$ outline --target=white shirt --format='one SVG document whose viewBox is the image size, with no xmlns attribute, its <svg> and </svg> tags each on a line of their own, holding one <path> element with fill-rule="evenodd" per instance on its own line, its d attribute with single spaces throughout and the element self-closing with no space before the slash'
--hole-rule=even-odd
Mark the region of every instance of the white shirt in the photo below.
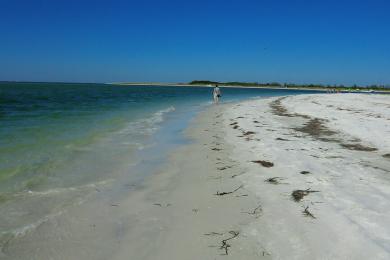
<svg viewBox="0 0 390 260">
<path fill-rule="evenodd" d="M 215 92 L 212 94 L 216 95 L 220 95 L 221 93 L 219 87 L 215 87 L 213 92 Z"/>
</svg>

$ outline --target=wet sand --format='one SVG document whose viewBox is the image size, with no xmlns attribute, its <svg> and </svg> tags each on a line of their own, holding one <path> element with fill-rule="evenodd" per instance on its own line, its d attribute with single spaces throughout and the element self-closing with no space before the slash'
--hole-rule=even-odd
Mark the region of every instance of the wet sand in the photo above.
<svg viewBox="0 0 390 260">
<path fill-rule="evenodd" d="M 224 141 L 224 121 L 222 113 L 226 106 L 220 105 L 209 109 L 198 116 L 184 134 L 192 140 L 190 144 L 181 146 L 170 155 L 168 162 L 164 164 L 162 169 L 142 183 L 130 184 L 123 180 L 109 185 L 97 186 L 95 194 L 57 216 L 53 216 L 38 224 L 33 232 L 27 232 L 9 241 L 3 249 L 3 257 L 7 259 L 168 259 L 213 259 L 220 257 L 255 259 L 265 254 L 245 233 L 243 228 L 260 216 L 261 212 L 257 198 L 251 195 L 244 187 L 240 187 L 242 183 L 235 177 L 246 170 L 230 157 L 231 146 Z"/>
</svg>

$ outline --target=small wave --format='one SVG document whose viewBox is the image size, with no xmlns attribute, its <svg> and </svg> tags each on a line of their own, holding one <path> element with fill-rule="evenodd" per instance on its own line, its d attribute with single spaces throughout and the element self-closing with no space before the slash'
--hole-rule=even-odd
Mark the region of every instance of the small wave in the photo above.
<svg viewBox="0 0 390 260">
<path fill-rule="evenodd" d="M 7 255 L 4 252 L 5 248 L 9 242 L 13 239 L 15 239 L 23 237 L 30 232 L 32 232 L 42 225 L 43 224 L 55 218 L 60 216 L 66 212 L 67 211 L 66 209 L 62 209 L 53 213 L 51 213 L 40 218 L 34 222 L 31 223 L 20 227 L 13 230 L 5 231 L 0 232 L 0 259 L 2 255 L 5 256 Z M 80 198 L 74 202 L 73 205 L 80 205 L 85 202 L 85 200 Z"/>
<path fill-rule="evenodd" d="M 63 208 L 63 209 L 53 212 L 42 217 L 33 222 L 28 224 L 12 230 L 4 231 L 0 232 L 0 256 L 1 258 L 1 253 L 8 241 L 12 239 L 19 238 L 24 236 L 29 232 L 34 230 L 46 222 L 61 215 L 66 212 L 67 208 Z M 94 189 L 98 191 L 101 187 L 110 183 L 114 180 L 112 179 L 108 179 L 106 180 L 75 187 L 62 188 L 52 189 L 45 191 L 40 192 L 36 191 L 28 191 L 12 194 L 12 197 L 16 197 L 47 196 L 51 196 L 62 193 L 67 192 L 82 191 L 90 189 Z M 80 205 L 86 201 L 86 197 L 79 197 L 70 205 Z"/>
<path fill-rule="evenodd" d="M 132 122 L 128 124 L 125 128 L 120 131 L 119 130 L 119 134 L 124 135 L 141 134 L 146 135 L 152 135 L 158 128 L 158 124 L 164 121 L 164 118 L 165 114 L 175 111 L 175 107 L 171 106 L 167 108 L 160 110 L 156 112 L 150 117 Z"/>
<path fill-rule="evenodd" d="M 154 115 L 159 117 L 161 118 L 161 122 L 163 118 L 162 117 L 164 114 L 175 111 L 175 107 L 173 106 L 171 106 L 167 108 L 159 111 L 154 114 Z"/>
<path fill-rule="evenodd" d="M 13 239 L 14 238 L 22 237 L 25 235 L 30 231 L 37 228 L 38 227 L 49 220 L 53 218 L 57 217 L 61 215 L 66 211 L 62 210 L 57 212 L 56 213 L 50 214 L 40 219 L 33 223 L 31 223 L 22 227 L 19 228 L 12 231 L 5 231 L 1 233 L 1 236 L 11 235 Z"/>
<path fill-rule="evenodd" d="M 171 106 L 167 108 L 156 112 L 149 118 L 148 118 L 143 121 L 151 125 L 155 125 L 162 122 L 164 119 L 164 115 L 169 113 L 175 111 L 175 107 Z"/>
<path fill-rule="evenodd" d="M 15 198 L 20 197 L 42 196 L 47 196 L 69 192 L 81 191 L 91 189 L 97 189 L 97 188 L 108 184 L 114 181 L 113 179 L 109 179 L 95 183 L 91 183 L 79 186 L 73 187 L 60 188 L 50 189 L 43 191 L 35 191 L 27 190 L 22 192 L 18 192 L 11 195 L 12 194 L 6 194 Z"/>
</svg>

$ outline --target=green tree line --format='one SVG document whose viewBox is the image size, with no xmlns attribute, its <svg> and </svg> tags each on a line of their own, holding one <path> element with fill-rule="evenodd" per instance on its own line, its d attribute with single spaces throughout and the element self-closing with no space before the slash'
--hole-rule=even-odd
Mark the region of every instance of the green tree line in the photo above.
<svg viewBox="0 0 390 260">
<path fill-rule="evenodd" d="M 386 85 L 375 85 L 361 86 L 355 85 L 347 86 L 343 85 L 339 85 L 309 84 L 301 84 L 285 83 L 271 82 L 267 83 L 253 82 L 221 82 L 205 80 L 195 80 L 188 83 L 191 85 L 208 85 L 231 86 L 235 86 L 268 87 L 274 87 L 297 88 L 321 88 L 344 89 L 349 89 L 353 90 L 362 89 L 374 89 L 389 90 L 390 86 Z"/>
</svg>

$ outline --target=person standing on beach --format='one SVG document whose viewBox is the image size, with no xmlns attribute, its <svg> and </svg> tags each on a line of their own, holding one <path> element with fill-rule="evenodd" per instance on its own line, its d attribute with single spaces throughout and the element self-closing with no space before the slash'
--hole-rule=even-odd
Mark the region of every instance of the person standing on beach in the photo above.
<svg viewBox="0 0 390 260">
<path fill-rule="evenodd" d="M 213 91 L 213 96 L 215 105 L 216 104 L 218 104 L 219 100 L 219 99 L 221 96 L 221 92 L 218 86 L 219 85 L 215 85 L 215 87 Z"/>
</svg>

